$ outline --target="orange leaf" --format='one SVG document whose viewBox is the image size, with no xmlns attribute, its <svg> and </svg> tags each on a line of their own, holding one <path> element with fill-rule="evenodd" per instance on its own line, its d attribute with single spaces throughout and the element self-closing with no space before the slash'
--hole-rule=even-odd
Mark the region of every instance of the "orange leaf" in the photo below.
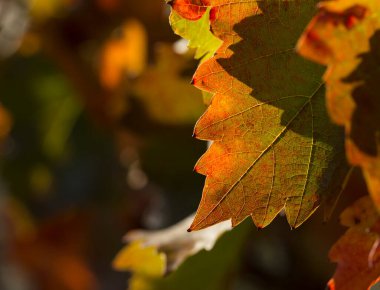
<svg viewBox="0 0 380 290">
<path fill-rule="evenodd" d="M 207 177 L 200 206 L 190 230 L 198 230 L 228 219 L 236 225 L 250 215 L 258 227 L 267 226 L 283 208 L 289 223 L 293 227 L 299 226 L 311 215 L 320 204 L 322 199 L 339 191 L 347 170 L 342 152 L 343 134 L 339 129 L 331 125 L 326 114 L 324 100 L 324 88 L 320 81 L 321 71 L 319 67 L 307 63 L 294 52 L 295 44 L 315 8 L 315 1 L 270 1 L 210 0 L 204 1 L 176 0 L 171 2 L 173 9 L 186 19 L 198 19 L 210 7 L 211 31 L 224 42 L 214 56 L 200 65 L 192 80 L 196 87 L 213 94 L 211 105 L 198 122 L 194 132 L 197 138 L 214 141 L 211 147 L 195 166 L 196 170 Z"/>
<path fill-rule="evenodd" d="M 103 48 L 101 57 L 100 78 L 102 85 L 106 88 L 111 90 L 116 88 L 122 82 L 124 74 L 134 77 L 139 75 L 144 70 L 146 63 L 146 52 L 147 46 L 146 33 L 144 27 L 136 20 L 129 20 L 124 23 L 105 44 Z"/>
</svg>

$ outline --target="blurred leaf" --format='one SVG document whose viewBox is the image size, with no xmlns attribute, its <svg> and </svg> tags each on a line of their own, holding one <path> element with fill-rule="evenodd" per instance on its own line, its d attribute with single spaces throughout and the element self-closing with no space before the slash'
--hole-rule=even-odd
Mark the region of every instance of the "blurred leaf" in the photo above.
<svg viewBox="0 0 380 290">
<path fill-rule="evenodd" d="M 33 220 L 25 209 L 16 202 L 8 202 L 3 213 L 8 221 L 10 236 L 10 257 L 26 272 L 32 283 L 36 288 L 42 290 L 92 290 L 96 289 L 97 280 L 87 264 L 83 251 L 87 243 L 86 238 L 86 230 L 89 220 L 89 216 L 85 214 L 80 214 L 73 212 L 67 212 L 50 219 L 45 223 L 38 225 Z"/>
<path fill-rule="evenodd" d="M 370 198 L 367 196 L 361 198 L 354 203 L 354 205 L 346 209 L 341 215 L 341 223 L 349 228 L 346 232 L 331 249 L 329 255 L 332 262 L 338 263 L 336 271 L 333 277 L 329 282 L 329 289 L 334 290 L 350 290 L 367 289 L 374 280 L 379 276 L 380 270 L 380 249 L 379 245 L 380 239 L 380 217 L 373 204 Z"/>
<path fill-rule="evenodd" d="M 161 123 L 170 124 L 186 124 L 194 122 L 204 110 L 204 105 L 202 101 L 200 92 L 188 84 L 190 80 L 180 75 L 188 67 L 188 61 L 182 56 L 174 53 L 171 46 L 162 44 L 156 47 L 156 63 L 148 67 L 146 71 L 137 79 L 132 90 L 137 99 L 141 101 L 151 118 Z"/>
<path fill-rule="evenodd" d="M 198 289 L 217 290 L 232 289 L 233 275 L 237 273 L 241 260 L 241 253 L 249 231 L 251 228 L 249 223 L 244 223 L 231 231 L 223 235 L 217 242 L 212 250 L 208 251 L 202 251 L 195 255 L 190 257 L 174 272 L 163 279 L 158 280 L 153 284 L 152 290 L 191 290 Z"/>
<path fill-rule="evenodd" d="M 5 106 L 0 105 L 0 142 L 4 140 L 7 137 L 11 130 L 13 122 L 12 118 L 10 114 L 6 108 L 3 107 Z"/>
<path fill-rule="evenodd" d="M 147 38 L 145 29 L 139 21 L 135 20 L 127 20 L 120 28 L 115 31 L 113 36 L 104 44 L 101 55 L 100 74 L 100 78 L 102 85 L 106 88 L 111 90 L 117 88 L 123 80 L 123 76 L 136 77 L 142 73 L 146 65 L 147 49 Z"/>
<path fill-rule="evenodd" d="M 123 271 L 129 271 L 144 275 L 156 277 L 162 276 L 164 274 L 165 262 L 166 259 L 164 254 L 157 252 L 156 247 L 144 245 L 142 242 L 136 241 L 131 243 L 127 246 L 122 249 L 115 258 L 113 262 L 113 267 L 118 270 Z"/>
<path fill-rule="evenodd" d="M 42 138 L 41 139 L 43 149 L 48 156 L 54 159 L 59 158 L 63 153 L 66 148 L 66 145 L 72 129 L 81 112 L 81 108 L 73 92 L 64 77 L 59 74 L 47 75 L 35 76 L 35 81 L 33 84 L 36 98 L 40 104 L 38 110 L 39 115 L 37 120 Z"/>
<path fill-rule="evenodd" d="M 125 236 L 125 240 L 131 243 L 124 248 L 116 257 L 113 264 L 116 269 L 132 271 L 133 275 L 129 284 L 129 290 L 177 289 L 198 289 L 219 290 L 224 288 L 223 282 L 228 272 L 234 269 L 235 262 L 239 260 L 239 253 L 249 227 L 243 225 L 234 232 L 234 238 L 230 237 L 225 241 L 223 236 L 217 246 L 217 250 L 213 249 L 219 237 L 231 229 L 231 225 L 228 221 L 194 233 L 188 233 L 186 230 L 193 219 L 193 215 L 175 225 L 166 229 L 155 231 L 132 231 Z M 165 278 L 161 278 L 163 274 L 176 270 Z M 212 251 L 207 253 L 201 250 Z"/>
<path fill-rule="evenodd" d="M 78 0 L 28 0 L 30 3 L 31 13 L 34 19 L 35 20 L 39 22 L 42 21 L 47 20 L 48 18 L 60 16 L 64 10 L 77 1 Z"/>
<path fill-rule="evenodd" d="M 190 225 L 194 215 L 191 215 L 178 223 L 166 229 L 155 231 L 144 231 L 142 230 L 129 232 L 125 237 L 125 241 L 129 242 L 134 241 L 141 241 L 144 246 L 153 246 L 157 248 L 159 252 L 165 253 L 166 261 L 165 272 L 170 272 L 177 269 L 180 264 L 190 256 L 195 254 L 203 249 L 207 250 L 211 250 L 214 246 L 218 238 L 227 231 L 231 230 L 231 226 L 230 222 L 225 222 L 201 231 L 192 233 L 188 233 L 187 230 Z"/>
<path fill-rule="evenodd" d="M 380 211 L 380 113 L 379 84 L 380 74 L 378 68 L 380 64 L 380 2 L 376 0 L 337 0 L 324 2 L 320 4 L 318 13 L 310 23 L 300 40 L 298 46 L 298 51 L 304 56 L 328 67 L 324 77 L 327 88 L 327 104 L 330 115 L 334 122 L 345 127 L 346 137 L 346 151 L 349 161 L 354 165 L 359 165 L 363 170 L 370 192 L 375 203 Z"/>
<path fill-rule="evenodd" d="M 162 277 L 165 271 L 166 256 L 162 253 L 159 253 L 155 246 L 146 246 L 137 241 L 126 246 L 118 253 L 113 262 L 113 266 L 116 270 L 123 271 L 131 271 L 133 274 L 129 281 L 129 290 L 145 290 L 150 289 L 150 280 Z"/>
</svg>

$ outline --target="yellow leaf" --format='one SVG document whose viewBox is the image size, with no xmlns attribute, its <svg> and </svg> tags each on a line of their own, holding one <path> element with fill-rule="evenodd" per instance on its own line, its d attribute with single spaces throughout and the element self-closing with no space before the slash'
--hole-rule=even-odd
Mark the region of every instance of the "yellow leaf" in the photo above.
<svg viewBox="0 0 380 290">
<path fill-rule="evenodd" d="M 129 290 L 147 290 L 151 289 L 151 283 L 149 282 L 151 279 L 158 278 L 163 276 L 166 268 L 166 256 L 163 254 L 158 252 L 154 246 L 149 246 L 147 247 L 143 246 L 141 242 L 135 241 L 126 246 L 118 253 L 113 262 L 113 266 L 116 270 L 123 271 L 131 271 L 133 274 L 129 281 Z"/>
</svg>

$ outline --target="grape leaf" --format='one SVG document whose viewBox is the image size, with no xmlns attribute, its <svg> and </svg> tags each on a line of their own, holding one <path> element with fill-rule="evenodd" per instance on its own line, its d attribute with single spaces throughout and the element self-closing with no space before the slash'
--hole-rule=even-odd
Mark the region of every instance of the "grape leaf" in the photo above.
<svg viewBox="0 0 380 290">
<path fill-rule="evenodd" d="M 370 198 L 367 196 L 356 201 L 353 206 L 346 209 L 341 215 L 341 223 L 349 228 L 346 232 L 331 249 L 329 255 L 330 259 L 338 264 L 335 274 L 328 284 L 330 290 L 345 290 L 368 289 L 374 281 L 379 275 L 380 271 L 380 249 L 379 245 L 380 237 L 380 218 Z"/>
<path fill-rule="evenodd" d="M 321 203 L 322 198 L 338 192 L 347 170 L 343 154 L 343 132 L 331 124 L 326 113 L 324 99 L 324 87 L 320 80 L 321 68 L 305 61 L 295 53 L 294 48 L 298 38 L 314 11 L 316 1 L 175 0 L 171 2 L 173 9 L 183 17 L 192 20 L 199 19 L 210 8 L 211 31 L 224 42 L 214 56 L 200 65 L 193 78 L 194 86 L 213 94 L 211 105 L 197 123 L 194 134 L 199 139 L 215 141 L 209 149 L 198 162 L 195 168 L 198 172 L 207 176 L 201 202 L 190 230 L 198 230 L 231 218 L 233 227 L 250 215 L 257 227 L 266 227 L 281 210 L 285 209 L 286 216 L 291 227 L 296 227 L 303 223 Z"/>
<path fill-rule="evenodd" d="M 376 205 L 380 210 L 380 104 L 379 93 L 380 85 L 379 81 L 380 77 L 380 2 L 375 0 L 356 0 L 342 1 L 322 2 L 317 14 L 311 22 L 299 42 L 298 49 L 302 55 L 317 62 L 329 66 L 324 76 L 327 88 L 327 102 L 330 115 L 334 122 L 345 127 L 346 137 L 346 150 L 349 161 L 355 165 L 360 165 L 363 170 L 370 192 Z"/>
</svg>

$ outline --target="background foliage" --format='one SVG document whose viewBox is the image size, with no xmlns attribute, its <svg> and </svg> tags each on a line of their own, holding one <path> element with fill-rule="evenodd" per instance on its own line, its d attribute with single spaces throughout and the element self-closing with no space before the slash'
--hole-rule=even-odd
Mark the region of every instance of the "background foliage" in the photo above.
<svg viewBox="0 0 380 290">
<path fill-rule="evenodd" d="M 198 63 L 194 56 L 204 62 L 221 43 L 216 39 L 211 40 L 207 51 L 187 50 L 186 43 L 174 34 L 168 22 L 170 8 L 163 1 L 83 0 L 0 0 L 0 56 L 0 155 L 0 289 L 10 290 L 21 289 L 63 290 L 126 289 L 126 281 L 132 275 L 112 269 L 112 261 L 123 245 L 121 236 L 133 229 L 142 228 L 153 230 L 164 228 L 181 220 L 193 212 L 200 199 L 204 178 L 191 170 L 207 144 L 192 138 L 193 125 L 206 108 L 200 91 L 189 85 Z M 250 224 L 244 223 L 222 237 L 211 251 L 202 251 L 186 260 L 176 271 L 163 277 L 162 261 L 158 260 L 156 248 L 150 248 L 144 257 L 153 263 L 133 264 L 126 268 L 135 272 L 129 282 L 130 289 L 266 289 L 322 289 L 333 274 L 335 266 L 329 262 L 327 255 L 329 249 L 346 230 L 338 224 L 338 213 L 360 196 L 368 194 L 360 171 L 354 171 L 337 209 L 327 224 L 322 224 L 322 212 L 318 213 L 297 230 L 290 231 L 284 217 L 277 218 L 270 227 L 258 231 Z M 171 23 L 187 21 L 176 15 L 171 15 Z M 199 46 L 200 37 L 189 44 L 194 47 Z M 176 30 L 178 34 L 186 37 L 187 31 Z"/>
</svg>

